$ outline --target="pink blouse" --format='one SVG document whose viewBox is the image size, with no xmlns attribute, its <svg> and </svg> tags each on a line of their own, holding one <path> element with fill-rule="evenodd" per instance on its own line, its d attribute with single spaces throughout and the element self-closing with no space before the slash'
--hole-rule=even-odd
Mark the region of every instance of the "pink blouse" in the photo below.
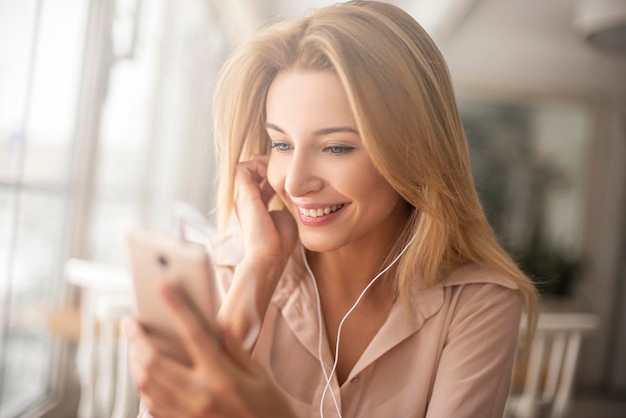
<svg viewBox="0 0 626 418">
<path fill-rule="evenodd" d="M 334 394 L 344 417 L 403 418 L 498 418 L 502 416 L 509 388 L 522 306 L 521 295 L 513 281 L 499 273 L 475 264 L 470 264 L 456 270 L 443 281 L 433 287 L 415 293 L 412 298 L 411 315 L 406 315 L 399 301 L 394 304 L 386 321 L 372 340 L 342 386 L 333 376 L 330 388 Z M 319 334 L 316 295 L 301 252 L 295 251 L 276 289 L 264 320 L 252 357 L 262 364 L 290 401 L 294 411 L 301 417 L 320 417 L 320 400 L 326 383 L 318 357 L 318 342 Z M 210 249 L 217 267 L 219 287 L 226 289 L 240 255 L 235 245 L 227 240 Z M 323 406 L 325 418 L 338 417 L 332 397 L 327 392 Z M 331 370 L 333 357 L 328 340 L 323 336 L 323 359 L 327 370 Z"/>
</svg>

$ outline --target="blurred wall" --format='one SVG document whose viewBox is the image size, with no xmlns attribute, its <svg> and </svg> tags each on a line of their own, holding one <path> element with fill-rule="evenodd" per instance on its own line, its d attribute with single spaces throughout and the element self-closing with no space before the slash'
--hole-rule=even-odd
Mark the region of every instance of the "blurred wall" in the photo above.
<svg viewBox="0 0 626 418">
<path fill-rule="evenodd" d="M 569 0 L 525 0 L 477 0 L 465 18 L 449 31 L 449 36 L 438 40 L 448 62 L 457 91 L 505 97 L 558 97 L 589 101 L 597 109 L 598 123 L 589 160 L 590 165 L 582 250 L 587 263 L 584 276 L 575 290 L 575 296 L 602 318 L 599 331 L 584 341 L 579 367 L 579 381 L 582 385 L 626 389 L 626 361 L 622 358 L 626 350 L 626 316 L 620 306 L 626 298 L 626 291 L 620 283 L 626 280 L 624 268 L 624 242 L 626 199 L 626 52 L 597 48 L 585 42 L 582 35 L 575 28 L 576 2 Z"/>
</svg>

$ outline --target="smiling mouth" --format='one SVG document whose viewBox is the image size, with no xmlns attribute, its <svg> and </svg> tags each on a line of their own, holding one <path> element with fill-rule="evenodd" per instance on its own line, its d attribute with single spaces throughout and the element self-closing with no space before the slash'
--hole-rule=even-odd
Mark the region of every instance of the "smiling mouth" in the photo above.
<svg viewBox="0 0 626 418">
<path fill-rule="evenodd" d="M 338 211 L 343 208 L 346 204 L 338 204 L 340 205 L 335 205 L 323 208 L 312 209 L 308 209 L 300 207 L 298 209 L 301 215 L 305 217 L 316 218 L 326 216 Z"/>
</svg>

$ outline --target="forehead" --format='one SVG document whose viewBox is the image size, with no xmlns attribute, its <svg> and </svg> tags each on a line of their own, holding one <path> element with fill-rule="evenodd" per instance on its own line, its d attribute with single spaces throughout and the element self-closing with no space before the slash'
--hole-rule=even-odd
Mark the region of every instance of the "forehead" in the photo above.
<svg viewBox="0 0 626 418">
<path fill-rule="evenodd" d="M 319 129 L 325 127 L 338 125 L 351 127 L 356 129 L 356 125 L 351 107 L 344 88 L 339 78 L 335 73 L 327 71 L 304 72 L 298 71 L 289 71 L 278 74 L 270 86 L 266 101 L 266 112 L 267 122 L 280 126 L 288 130 L 299 128 Z"/>
</svg>

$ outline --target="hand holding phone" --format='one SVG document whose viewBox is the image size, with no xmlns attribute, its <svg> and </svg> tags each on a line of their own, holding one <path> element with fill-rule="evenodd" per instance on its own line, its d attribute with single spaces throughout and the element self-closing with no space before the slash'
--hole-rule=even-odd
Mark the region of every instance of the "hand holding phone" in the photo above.
<svg viewBox="0 0 626 418">
<path fill-rule="evenodd" d="M 160 350 L 169 356 L 186 364 L 190 362 L 187 351 L 178 338 L 171 320 L 164 306 L 160 289 L 164 282 L 176 282 L 182 291 L 191 307 L 203 324 L 207 331 L 218 337 L 215 325 L 215 318 L 219 304 L 215 276 L 211 260 L 204 246 L 183 240 L 179 240 L 137 228 L 129 231 L 127 235 L 135 297 L 137 318 L 154 339 Z"/>
</svg>

